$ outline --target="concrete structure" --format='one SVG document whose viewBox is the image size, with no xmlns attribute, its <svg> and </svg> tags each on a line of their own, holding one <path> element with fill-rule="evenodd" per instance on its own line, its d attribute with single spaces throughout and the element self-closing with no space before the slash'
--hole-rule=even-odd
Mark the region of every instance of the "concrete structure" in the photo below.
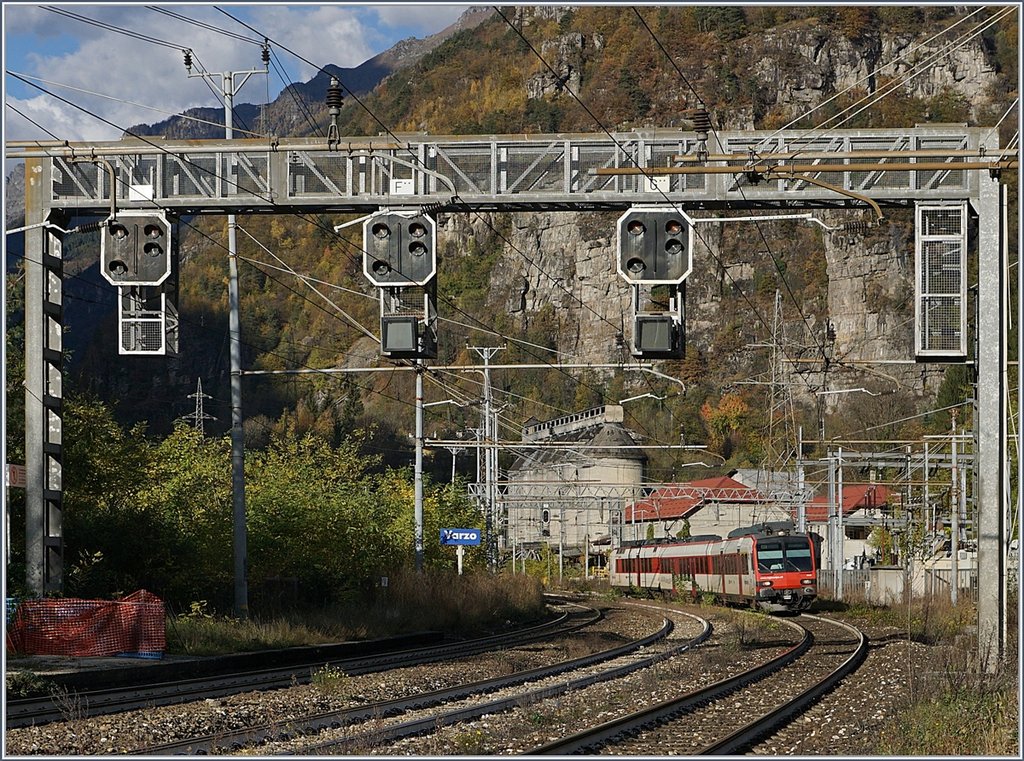
<svg viewBox="0 0 1024 761">
<path fill-rule="evenodd" d="M 543 444 L 543 447 L 525 447 L 509 469 L 507 486 L 503 502 L 507 512 L 507 542 L 523 548 L 545 544 L 579 548 L 595 541 L 607 541 L 612 521 L 622 510 L 624 500 L 612 496 L 569 499 L 581 484 L 592 485 L 612 484 L 641 486 L 647 458 L 623 423 L 623 408 L 618 405 L 607 405 L 546 422 L 529 421 L 523 428 L 522 437 L 523 444 Z M 544 502 L 545 494 L 550 495 L 550 501 Z"/>
</svg>

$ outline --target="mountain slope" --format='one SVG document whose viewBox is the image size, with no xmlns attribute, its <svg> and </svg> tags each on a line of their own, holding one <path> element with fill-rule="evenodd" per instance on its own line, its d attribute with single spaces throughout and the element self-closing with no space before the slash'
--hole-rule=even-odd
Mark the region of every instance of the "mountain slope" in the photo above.
<svg viewBox="0 0 1024 761">
<path fill-rule="evenodd" d="M 843 126 L 903 126 L 930 120 L 992 124 L 1012 101 L 1016 31 L 1001 25 L 945 54 L 933 37 L 954 19 L 946 8 L 908 9 L 906 18 L 858 8 L 640 8 L 651 35 L 630 8 L 547 7 L 507 9 L 512 26 L 495 14 L 452 34 L 424 54 L 406 57 L 362 100 L 369 112 L 347 98 L 341 121 L 343 135 L 378 134 L 381 122 L 394 131 L 425 130 L 433 134 L 575 131 L 680 125 L 684 109 L 704 102 L 717 128 L 774 128 L 817 108 L 799 124 L 807 127 L 911 70 L 912 60 L 936 59 L 934 65 Z M 661 367 L 689 387 L 657 409 L 634 405 L 648 435 L 662 441 L 707 442 L 704 405 L 712 415 L 730 387 L 750 410 L 728 445 L 742 459 L 757 461 L 765 444 L 769 342 L 776 291 L 782 293 L 783 340 L 789 358 L 814 358 L 827 349 L 838 358 L 909 358 L 913 267 L 907 257 L 908 219 L 894 213 L 888 231 L 833 240 L 812 226 L 783 222 L 705 227 L 687 297 L 688 356 Z M 530 341 L 529 347 L 510 342 L 500 361 L 550 362 L 556 349 L 566 361 L 605 362 L 624 360 L 623 338 L 631 314 L 627 290 L 614 271 L 614 214 L 441 214 L 439 312 L 462 325 L 480 322 L 503 336 Z M 323 367 L 375 362 L 378 350 L 302 285 L 272 270 L 245 265 L 241 276 L 245 367 Z M 371 423 L 404 432 L 411 422 L 411 381 L 401 376 L 353 382 L 311 375 L 286 382 L 248 378 L 247 411 L 264 429 L 335 430 Z M 198 373 L 217 398 L 220 425 L 226 424 L 224 250 L 185 230 L 181 309 L 183 321 L 203 322 L 182 338 L 189 356 L 171 362 L 159 393 L 166 409 L 184 413 Z M 934 393 L 940 371 L 923 368 L 877 373 L 836 367 L 793 375 L 800 421 L 809 430 L 819 429 L 816 389 L 859 385 L 884 396 L 889 412 L 849 393 L 823 412 L 836 434 L 873 416 L 912 414 L 922 395 Z M 537 370 L 503 374 L 498 382 L 512 392 L 509 420 L 550 417 L 645 391 L 666 397 L 679 386 L 623 375 Z M 298 271 L 372 297 L 360 271 L 358 227 L 346 232 L 350 245 L 329 232 L 338 219 L 304 220 L 258 217 L 239 222 Z M 82 380 L 133 400 L 147 392 L 148 383 L 126 379 L 107 349 L 97 346 Z M 464 345 L 506 340 L 448 323 L 443 325 L 439 362 L 473 361 Z M 377 303 L 350 294 L 335 297 L 365 325 L 375 325 Z M 450 432 L 475 424 L 476 411 L 450 410 L 437 429 Z M 309 107 L 322 130 L 326 113 L 313 91 L 326 83 L 308 83 Z M 207 235 L 225 241 L 223 222 L 209 219 L 197 223 Z M 308 134 L 311 128 L 292 112 L 295 129 L 288 134 Z M 834 214 L 829 223 L 850 222 L 850 215 Z"/>
</svg>

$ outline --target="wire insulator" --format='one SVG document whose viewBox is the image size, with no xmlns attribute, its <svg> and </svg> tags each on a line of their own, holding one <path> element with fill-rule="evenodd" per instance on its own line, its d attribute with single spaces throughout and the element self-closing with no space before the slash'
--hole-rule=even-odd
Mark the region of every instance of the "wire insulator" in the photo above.
<svg viewBox="0 0 1024 761">
<path fill-rule="evenodd" d="M 340 109 L 343 104 L 343 98 L 339 80 L 336 78 L 332 77 L 329 86 L 327 90 L 326 101 L 328 107 Z"/>
<path fill-rule="evenodd" d="M 69 230 L 68 229 L 68 234 L 86 233 L 101 230 L 107 225 L 107 220 L 99 222 L 93 222 L 81 225 Z"/>
<path fill-rule="evenodd" d="M 861 221 L 844 223 L 841 227 L 842 232 L 853 233 L 866 233 L 870 227 L 869 222 Z"/>
<path fill-rule="evenodd" d="M 693 120 L 695 131 L 699 133 L 708 133 L 711 129 L 711 121 L 709 112 L 703 108 L 699 108 L 694 110 Z"/>
<path fill-rule="evenodd" d="M 184 50 L 184 65 L 189 71 L 192 67 L 192 56 L 190 50 Z"/>
<path fill-rule="evenodd" d="M 261 56 L 264 66 L 268 68 L 270 61 L 270 54 L 269 45 L 264 44 L 262 48 Z"/>
</svg>

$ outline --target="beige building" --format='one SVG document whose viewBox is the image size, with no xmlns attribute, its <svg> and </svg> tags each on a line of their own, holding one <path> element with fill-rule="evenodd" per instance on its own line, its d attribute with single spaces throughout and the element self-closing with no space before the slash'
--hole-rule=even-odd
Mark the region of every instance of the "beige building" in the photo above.
<svg viewBox="0 0 1024 761">
<path fill-rule="evenodd" d="M 623 492 L 641 488 L 647 458 L 623 423 L 623 408 L 618 405 L 607 405 L 545 422 L 530 421 L 522 428 L 523 449 L 509 469 L 507 489 L 502 498 L 506 524 L 505 545 L 529 550 L 545 544 L 581 550 L 594 542 L 607 542 L 612 524 L 624 508 Z"/>
</svg>

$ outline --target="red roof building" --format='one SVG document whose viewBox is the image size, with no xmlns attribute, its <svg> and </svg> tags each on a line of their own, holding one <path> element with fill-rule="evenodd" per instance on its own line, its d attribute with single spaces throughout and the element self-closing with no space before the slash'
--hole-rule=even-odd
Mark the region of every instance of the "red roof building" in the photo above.
<svg viewBox="0 0 1024 761">
<path fill-rule="evenodd" d="M 688 519 L 708 503 L 713 501 L 735 503 L 765 502 L 765 496 L 758 491 L 727 476 L 721 476 L 683 483 L 667 485 L 657 488 L 645 499 L 625 507 L 625 523 L 662 520 Z"/>
<path fill-rule="evenodd" d="M 885 486 L 877 484 L 844 484 L 840 501 L 844 519 L 852 514 L 862 510 L 874 510 L 887 505 L 891 497 L 891 491 Z M 810 523 L 827 523 L 829 513 L 828 494 L 814 498 L 806 505 L 805 512 L 806 521 Z M 794 520 L 797 515 L 794 509 Z"/>
<path fill-rule="evenodd" d="M 684 483 L 664 485 L 656 488 L 645 498 L 625 506 L 622 533 L 623 541 L 642 539 L 651 536 L 658 538 L 705 534 L 723 536 L 736 529 L 762 522 L 788 519 L 788 511 L 759 490 L 746 485 L 728 475 Z"/>
</svg>

